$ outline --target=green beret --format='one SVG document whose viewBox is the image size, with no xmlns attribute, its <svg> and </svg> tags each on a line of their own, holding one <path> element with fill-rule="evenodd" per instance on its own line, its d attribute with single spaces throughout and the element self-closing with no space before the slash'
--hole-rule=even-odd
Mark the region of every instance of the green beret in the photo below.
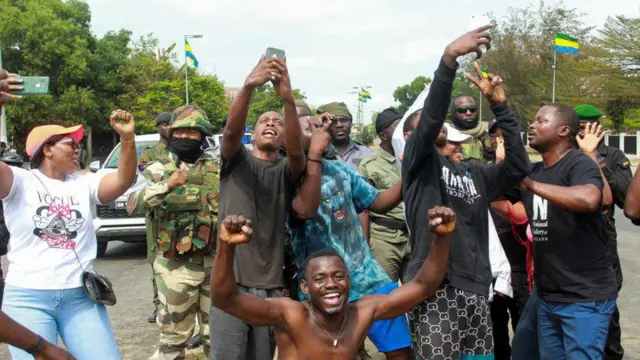
<svg viewBox="0 0 640 360">
<path fill-rule="evenodd" d="M 337 117 L 347 118 L 352 121 L 352 116 L 348 109 L 347 105 L 342 102 L 334 102 L 318 107 L 317 112 L 320 114 L 325 113 L 329 113 Z"/>
<path fill-rule="evenodd" d="M 592 105 L 586 104 L 581 104 L 583 105 L 578 105 L 574 107 L 574 109 L 580 118 L 581 122 L 585 122 L 598 121 L 600 117 L 604 115 L 602 112 Z"/>
<path fill-rule="evenodd" d="M 197 130 L 205 136 L 211 136 L 213 133 L 213 128 L 207 117 L 205 111 L 199 107 L 194 105 L 187 105 L 175 109 L 172 115 L 171 129 L 185 128 Z"/>
</svg>

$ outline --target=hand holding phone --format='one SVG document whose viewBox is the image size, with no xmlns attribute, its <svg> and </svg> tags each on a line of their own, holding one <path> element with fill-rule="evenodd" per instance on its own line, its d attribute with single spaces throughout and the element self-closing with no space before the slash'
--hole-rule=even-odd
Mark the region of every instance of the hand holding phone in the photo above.
<svg viewBox="0 0 640 360">
<path fill-rule="evenodd" d="M 22 90 L 10 90 L 11 94 L 18 95 L 47 95 L 49 88 L 50 78 L 41 76 L 28 76 L 24 77 L 21 77 L 22 83 Z"/>
<path fill-rule="evenodd" d="M 488 25 L 492 23 L 488 16 L 484 15 L 471 15 L 467 30 L 470 31 L 477 29 L 483 26 Z M 491 48 L 490 44 L 489 43 L 486 47 L 484 46 L 480 46 L 483 51 L 483 56 L 485 52 Z"/>
</svg>

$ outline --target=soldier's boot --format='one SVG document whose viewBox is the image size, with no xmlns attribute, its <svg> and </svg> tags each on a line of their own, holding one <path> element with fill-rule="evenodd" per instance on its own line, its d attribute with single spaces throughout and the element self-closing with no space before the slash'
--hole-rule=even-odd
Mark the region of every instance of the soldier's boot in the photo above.
<svg viewBox="0 0 640 360">
<path fill-rule="evenodd" d="M 153 312 L 148 319 L 148 322 L 151 323 L 156 323 L 157 321 L 157 307 Z"/>
</svg>

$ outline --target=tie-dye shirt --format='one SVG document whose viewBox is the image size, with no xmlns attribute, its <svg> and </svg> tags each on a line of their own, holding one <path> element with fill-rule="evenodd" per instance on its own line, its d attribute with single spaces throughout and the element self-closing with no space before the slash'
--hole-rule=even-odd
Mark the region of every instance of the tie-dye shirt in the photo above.
<svg viewBox="0 0 640 360">
<path fill-rule="evenodd" d="M 368 208 L 378 195 L 379 191 L 372 186 L 347 163 L 340 160 L 331 160 L 325 159 L 322 166 L 321 193 L 321 200 L 317 216 L 311 220 L 303 221 L 291 217 L 290 228 L 296 263 L 300 271 L 306 258 L 314 252 L 326 249 L 331 249 L 339 253 L 345 259 L 351 282 L 349 301 L 355 301 L 368 294 L 372 294 L 387 284 L 391 283 L 391 280 L 376 260 L 364 236 L 357 214 Z"/>
</svg>

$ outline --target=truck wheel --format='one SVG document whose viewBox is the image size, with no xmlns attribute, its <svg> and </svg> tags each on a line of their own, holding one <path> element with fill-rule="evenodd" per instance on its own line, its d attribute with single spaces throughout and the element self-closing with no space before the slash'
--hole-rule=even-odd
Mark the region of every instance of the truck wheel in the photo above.
<svg viewBox="0 0 640 360">
<path fill-rule="evenodd" d="M 97 247 L 97 257 L 100 258 L 104 257 L 106 253 L 107 249 L 108 243 L 107 241 L 102 241 L 98 240 Z"/>
</svg>

